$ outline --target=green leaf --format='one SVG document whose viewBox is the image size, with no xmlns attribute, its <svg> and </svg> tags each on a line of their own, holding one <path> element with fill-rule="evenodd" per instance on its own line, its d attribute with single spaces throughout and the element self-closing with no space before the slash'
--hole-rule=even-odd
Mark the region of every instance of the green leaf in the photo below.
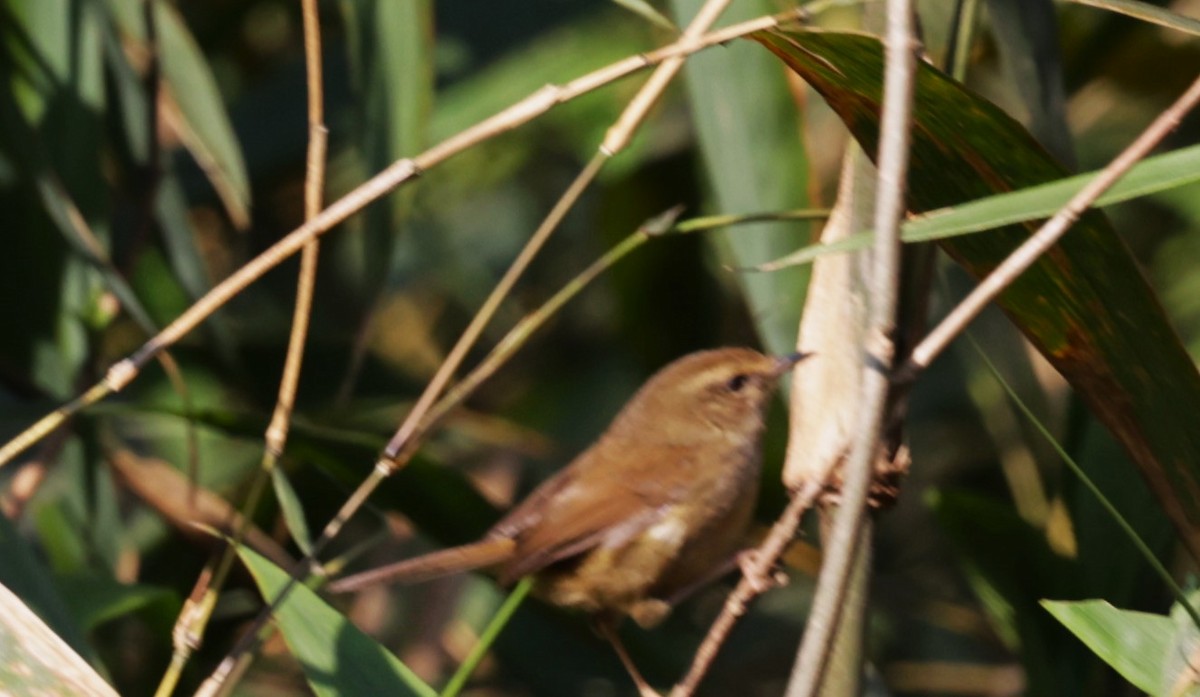
<svg viewBox="0 0 1200 697">
<path fill-rule="evenodd" d="M 78 519 L 66 511 L 70 504 L 62 500 L 39 505 L 33 513 L 39 539 L 43 542 L 50 566 L 58 573 L 74 573 L 86 567 L 88 552 Z"/>
<path fill-rule="evenodd" d="M 143 14 L 131 3 L 109 2 L 117 22 L 105 26 L 105 47 L 115 92 L 121 105 L 120 113 L 130 154 L 142 166 L 151 166 L 146 160 L 157 152 L 151 142 L 157 135 L 151 131 L 148 121 L 151 110 L 145 82 L 126 58 L 122 45 L 123 37 L 144 38 Z M 178 284 L 184 287 L 193 301 L 204 295 L 211 287 L 208 270 L 200 254 L 192 227 L 188 205 L 176 173 L 172 168 L 156 163 L 151 167 L 161 170 L 154 199 L 154 211 L 175 279 L 171 279 L 168 288 Z M 232 148 L 233 152 L 223 156 L 231 160 L 235 171 L 244 171 L 241 175 L 233 174 L 231 181 L 246 177 L 240 147 L 232 141 L 232 126 L 219 124 L 212 127 L 213 134 L 203 130 L 195 131 L 199 136 L 216 139 L 210 149 Z M 214 338 L 221 358 L 231 365 L 235 363 L 231 332 L 223 312 L 218 311 L 206 323 Z M 123 289 L 110 279 L 106 279 L 122 301 L 149 334 L 155 333 L 137 313 L 145 315 L 139 300 L 135 303 L 120 293 Z M 248 199 L 236 206 L 242 210 L 248 206 Z M 227 121 L 223 111 L 216 116 Z M 187 65 L 195 58 L 178 62 Z M 210 85 L 216 99 L 215 86 Z M 145 296 L 153 299 L 156 293 Z"/>
<path fill-rule="evenodd" d="M 1040 604 L 1102 659 L 1136 687 L 1147 693 L 1158 694 L 1161 668 L 1168 656 L 1174 627 L 1170 619 L 1160 615 L 1119 609 L 1102 600 L 1091 600 L 1068 602 L 1044 600 Z"/>
<path fill-rule="evenodd" d="M 356 133 L 365 176 L 372 175 L 399 159 L 414 155 L 426 146 L 433 93 L 433 14 L 431 0 L 409 0 L 405 2 L 340 2 L 349 38 L 347 45 L 359 93 L 357 101 L 360 106 Z M 393 249 L 411 208 L 412 194 L 407 189 L 387 195 L 384 205 L 373 206 L 364 212 L 362 231 L 335 241 L 334 251 L 343 268 L 343 281 L 361 293 L 363 305 L 369 305 L 387 279 L 394 258 Z"/>
<path fill-rule="evenodd" d="M 129 614 L 153 604 L 172 601 L 176 597 L 173 592 L 165 588 L 120 583 L 110 576 L 86 571 L 81 573 L 69 575 L 60 579 L 59 583 L 63 590 L 63 598 L 80 625 L 89 631 L 108 621 Z"/>
<path fill-rule="evenodd" d="M 179 109 L 186 127 L 180 135 L 215 188 L 236 226 L 243 228 L 249 226 L 250 188 L 246 166 L 220 92 L 206 60 L 174 6 L 157 1 L 154 5 L 158 32 L 158 49 L 161 55 L 162 74 Z"/>
<path fill-rule="evenodd" d="M 302 504 L 286 475 L 277 465 L 270 470 L 273 487 L 289 532 L 299 548 L 307 555 L 311 554 L 312 547 L 311 538 Z"/>
<path fill-rule="evenodd" d="M 179 120 L 177 127 L 180 137 L 197 161 L 216 190 L 235 225 L 241 228 L 249 226 L 250 186 L 241 147 L 236 138 L 215 79 L 202 52 L 173 5 L 161 2 L 153 2 L 157 44 L 155 49 L 160 57 L 162 77 L 169 90 L 169 96 L 177 107 Z M 143 3 L 137 0 L 108 0 L 108 5 L 124 38 L 144 45 L 147 36 L 143 20 Z"/>
<path fill-rule="evenodd" d="M 679 32 L 678 28 L 673 22 L 644 0 L 613 0 L 614 3 L 636 14 L 651 23 L 667 31 L 675 33 Z"/>
<path fill-rule="evenodd" d="M 905 241 L 916 242 L 982 231 L 1006 225 L 1050 217 L 1100 172 L 1094 171 L 987 197 L 971 202 L 932 211 L 905 225 Z M 1200 146 L 1193 146 L 1148 158 L 1133 167 L 1128 174 L 1096 200 L 1096 207 L 1105 206 L 1185 186 L 1200 181 Z"/>
<path fill-rule="evenodd" d="M 1194 558 L 1200 558 L 1200 499 L 1189 492 L 1200 491 L 1200 429 L 1195 429 L 1193 415 L 1200 412 L 1200 377 L 1127 248 L 1100 212 L 1086 212 L 1068 235 L 1013 283 L 998 299 L 1000 307 L 1073 387 L 1132 457 Z M 916 74 L 912 153 L 909 175 L 909 209 L 919 213 L 1063 178 L 1066 174 L 1015 120 L 921 61 Z M 810 32 L 765 32 L 753 35 L 821 93 L 869 154 L 876 152 L 882 91 L 883 52 L 877 39 L 857 34 Z M 985 276 L 1030 234 L 1033 224 L 1007 226 L 988 234 L 943 240 L 941 246 L 976 278 Z"/>
<path fill-rule="evenodd" d="M 1075 168 L 1074 150 L 1066 116 L 1066 103 L 1063 85 L 1063 69 L 1059 46 L 1059 34 L 1055 8 L 1052 0 L 987 0 L 987 11 L 999 50 L 1011 76 L 1011 82 L 1029 113 L 1031 131 L 1044 146 L 1062 162 Z"/>
<path fill-rule="evenodd" d="M 1143 21 L 1194 35 L 1200 36 L 1200 20 L 1182 15 L 1148 3 L 1134 0 L 1071 0 L 1077 4 L 1086 5 L 1133 17 Z"/>
<path fill-rule="evenodd" d="M 808 160 L 797 123 L 793 96 L 787 86 L 785 76 L 777 67 L 740 41 L 715 51 L 708 51 L 689 57 L 684 72 L 711 195 L 710 208 L 726 214 L 734 214 L 808 207 Z M 772 275 L 740 274 L 739 279 L 766 350 L 782 354 L 794 348 L 809 270 L 794 269 Z M 731 265 L 744 268 L 767 261 L 794 247 L 798 227 L 796 223 L 762 223 L 710 236 Z M 731 22 L 777 11 L 773 3 L 763 0 L 736 2 L 722 19 Z M 704 3 L 700 0 L 672 0 L 671 6 L 679 24 L 685 25 Z"/>
<path fill-rule="evenodd" d="M 77 372 L 90 354 L 85 317 L 93 316 L 100 279 L 82 258 L 62 254 L 56 240 L 45 239 L 41 232 L 46 221 L 41 212 L 25 205 L 26 196 L 38 197 L 46 216 L 78 246 L 73 230 L 63 228 L 65 210 L 95 227 L 111 218 L 109 197 L 101 166 L 104 129 L 99 115 L 107 108 L 99 17 L 90 4 L 77 7 L 65 0 L 27 3 L 9 1 L 0 6 L 4 16 L 0 61 L 6 65 L 5 89 L 0 90 L 0 151 L 11 168 L 15 168 L 17 188 L 5 191 L 13 203 L 4 208 L 9 229 L 26 233 L 5 236 L 9 244 L 0 273 L 10 288 L 21 289 L 25 303 L 8 303 L 1 313 L 4 325 L 23 327 L 3 340 L 4 358 L 21 366 L 27 378 L 40 389 L 62 398 L 76 390 Z M 104 230 L 96 229 L 99 247 L 104 245 Z M 24 193 L 24 180 L 37 189 Z"/>
<path fill-rule="evenodd" d="M 436 692 L 422 681 L 406 666 L 383 647 L 358 630 L 349 620 L 326 603 L 310 589 L 301 584 L 294 584 L 286 598 L 275 614 L 276 622 L 285 640 L 304 671 L 316 695 L 334 697 L 341 695 L 415 695 L 419 697 L 436 697 Z M 238 553 L 254 577 L 264 598 L 274 599 L 288 581 L 288 574 L 250 549 L 239 546 Z"/>
<path fill-rule="evenodd" d="M 902 240 L 907 243 L 940 240 L 955 236 L 980 233 L 999 227 L 1048 217 L 1064 205 L 1099 172 L 1094 171 L 1043 184 L 1029 187 L 927 212 L 902 224 Z M 1190 185 L 1200 181 L 1200 146 L 1193 146 L 1148 158 L 1131 169 L 1128 174 L 1097 199 L 1095 206 L 1101 207 Z M 783 266 L 806 263 L 826 253 L 855 251 L 868 248 L 873 238 L 873 232 L 858 233 L 841 242 L 827 245 L 817 244 L 806 246 L 775 261 L 759 266 L 759 270 L 769 271 Z"/>
</svg>

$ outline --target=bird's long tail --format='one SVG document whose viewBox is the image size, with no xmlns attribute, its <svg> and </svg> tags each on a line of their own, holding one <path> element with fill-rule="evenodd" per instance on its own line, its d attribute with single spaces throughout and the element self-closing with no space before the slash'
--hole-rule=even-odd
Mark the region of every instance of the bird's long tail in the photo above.
<svg viewBox="0 0 1200 697">
<path fill-rule="evenodd" d="M 420 556 L 342 578 L 330 584 L 327 589 L 335 593 L 348 592 L 383 583 L 401 583 L 410 584 L 467 571 L 496 565 L 508 559 L 512 554 L 516 545 L 513 540 L 505 537 L 492 537 L 468 544 Z"/>
</svg>

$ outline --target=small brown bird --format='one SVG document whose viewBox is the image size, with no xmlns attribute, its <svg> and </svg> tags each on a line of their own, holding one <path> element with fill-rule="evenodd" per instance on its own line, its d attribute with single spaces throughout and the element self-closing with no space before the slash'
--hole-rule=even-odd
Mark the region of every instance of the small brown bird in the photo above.
<svg viewBox="0 0 1200 697">
<path fill-rule="evenodd" d="M 780 376 L 806 355 L 770 357 L 748 348 L 725 348 L 688 354 L 660 370 L 631 398 L 597 442 L 534 491 L 477 542 L 425 555 L 348 577 L 329 585 L 333 592 L 351 591 L 382 582 L 413 582 L 479 568 L 493 568 L 504 585 L 532 573 L 535 593 L 550 603 L 594 614 L 603 628 L 625 614 L 649 628 L 663 619 L 675 601 L 729 562 L 741 544 L 755 505 L 760 476 L 761 442 L 766 407 Z"/>
</svg>

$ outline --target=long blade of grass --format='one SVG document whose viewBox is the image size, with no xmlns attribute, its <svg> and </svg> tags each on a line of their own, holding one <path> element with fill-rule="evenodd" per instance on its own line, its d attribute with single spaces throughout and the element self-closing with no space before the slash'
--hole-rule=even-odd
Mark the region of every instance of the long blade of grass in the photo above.
<svg viewBox="0 0 1200 697">
<path fill-rule="evenodd" d="M 1000 227 L 1048 217 L 1064 205 L 1098 173 L 1089 172 L 1052 182 L 994 195 L 922 214 L 903 225 L 902 240 L 907 243 L 941 240 L 988 231 Z M 1125 177 L 1096 201 L 1099 208 L 1200 182 L 1200 146 L 1191 146 L 1149 158 L 1135 166 Z M 869 246 L 872 233 L 866 230 L 838 243 L 827 245 L 815 244 L 804 247 L 774 261 L 753 268 L 759 271 L 771 271 L 790 265 L 807 263 L 824 254 L 857 251 Z"/>
<path fill-rule="evenodd" d="M 519 606 L 528 595 L 533 586 L 532 577 L 526 577 L 519 582 L 510 593 L 480 636 L 478 640 L 442 691 L 439 697 L 456 697 L 465 685 L 467 680 L 477 667 Z"/>
</svg>

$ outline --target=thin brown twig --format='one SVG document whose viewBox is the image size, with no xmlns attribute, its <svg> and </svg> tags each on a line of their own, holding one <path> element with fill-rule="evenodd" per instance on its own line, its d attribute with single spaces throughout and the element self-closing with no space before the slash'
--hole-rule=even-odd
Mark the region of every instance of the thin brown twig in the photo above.
<svg viewBox="0 0 1200 697">
<path fill-rule="evenodd" d="M 943 351 L 990 302 L 1053 245 L 1101 195 L 1117 182 L 1139 161 L 1147 156 L 1181 121 L 1183 117 L 1200 103 L 1200 77 L 1172 104 L 1165 110 L 1123 151 L 1092 179 L 1034 234 L 1006 258 L 919 343 L 897 376 L 897 380 L 911 380 Z"/>
<path fill-rule="evenodd" d="M 447 159 L 482 142 L 527 123 L 550 109 L 640 70 L 677 56 L 683 56 L 751 33 L 807 17 L 803 10 L 793 10 L 773 15 L 760 17 L 708 33 L 696 40 L 681 40 L 656 50 L 621 60 L 560 86 L 550 85 L 538 90 L 526 98 L 414 157 L 397 161 L 322 211 L 320 215 L 293 231 L 222 281 L 133 354 L 112 366 L 105 378 L 78 397 L 43 417 L 0 448 L 0 468 L 57 427 L 69 416 L 127 386 L 150 358 L 177 341 L 251 283 L 301 249 L 307 241 L 319 236 L 374 201 Z"/>
<path fill-rule="evenodd" d="M 312 221 L 320 214 L 323 198 L 328 131 L 324 121 L 323 94 L 323 76 L 321 60 L 321 39 L 317 4 L 316 0 L 301 0 L 307 80 L 307 106 L 309 130 L 304 197 L 305 221 Z M 304 351 L 314 294 L 316 273 L 319 256 L 319 239 L 313 238 L 303 245 L 292 327 L 276 406 L 271 423 L 265 434 L 266 450 L 276 459 L 281 456 L 286 443 Z"/>
<path fill-rule="evenodd" d="M 866 500 L 879 447 L 894 357 L 893 331 L 899 292 L 900 226 L 905 210 L 905 176 L 908 168 L 912 103 L 917 44 L 913 33 L 911 0 L 888 0 L 885 41 L 885 69 L 874 227 L 876 234 L 872 255 L 871 288 L 868 324 L 864 340 L 867 359 L 863 374 L 861 408 L 856 436 L 845 465 L 844 483 L 818 580 L 817 588 L 788 691 L 788 697 L 810 697 L 820 693 L 846 590 L 866 513 Z"/>
<path fill-rule="evenodd" d="M 302 249 L 292 326 L 275 408 L 264 437 L 264 450 L 260 467 L 250 485 L 239 522 L 233 530 L 231 543 L 225 546 L 215 570 L 207 569 L 181 611 L 173 632 L 174 654 L 157 693 L 164 695 L 172 693 L 183 668 L 201 641 L 217 597 L 233 566 L 237 549 L 250 526 L 253 514 L 285 449 L 305 348 L 314 293 L 320 241 L 314 237 L 306 242 Z M 320 213 L 324 188 L 327 132 L 324 121 L 320 26 L 316 0 L 301 0 L 307 80 L 307 107 L 309 134 L 306 162 L 305 199 L 305 220 L 312 220 Z"/>
<path fill-rule="evenodd" d="M 749 603 L 771 585 L 771 575 L 776 561 L 788 547 L 795 535 L 803 515 L 813 504 L 821 491 L 821 486 L 811 485 L 795 493 L 761 545 L 757 548 L 737 585 L 727 599 L 720 613 L 694 655 L 689 671 L 671 691 L 671 697 L 689 697 L 694 693 L 738 619 L 744 614 Z"/>
</svg>

